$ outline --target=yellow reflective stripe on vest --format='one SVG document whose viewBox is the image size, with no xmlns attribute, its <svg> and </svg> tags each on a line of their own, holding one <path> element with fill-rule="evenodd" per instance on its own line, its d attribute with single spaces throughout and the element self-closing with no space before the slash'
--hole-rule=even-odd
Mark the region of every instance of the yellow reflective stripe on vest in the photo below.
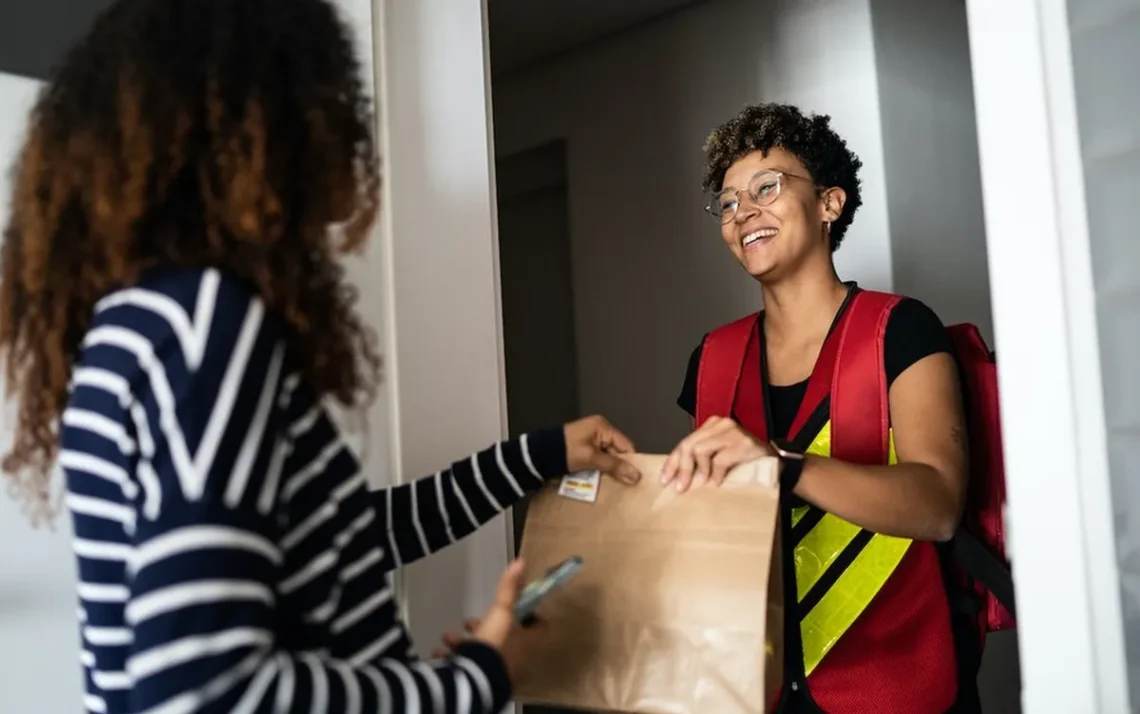
<svg viewBox="0 0 1140 714">
<path fill-rule="evenodd" d="M 809 675 L 866 608 L 901 561 L 912 541 L 908 539 L 874 534 L 847 568 L 801 620 L 805 673 Z M 863 529 L 831 514 L 825 514 L 795 545 L 794 554 L 797 588 L 797 600 L 801 602 Z M 809 454 L 825 457 L 831 456 L 831 428 L 829 422 L 824 425 L 807 450 Z M 805 506 L 792 510 L 793 529 L 813 507 Z M 898 463 L 892 431 L 889 443 L 889 464 Z"/>
</svg>

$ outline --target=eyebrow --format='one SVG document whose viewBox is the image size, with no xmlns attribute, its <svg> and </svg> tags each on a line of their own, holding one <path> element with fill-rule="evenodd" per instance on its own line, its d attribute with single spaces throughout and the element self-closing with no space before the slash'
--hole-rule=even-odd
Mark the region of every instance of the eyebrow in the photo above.
<svg viewBox="0 0 1140 714">
<path fill-rule="evenodd" d="M 749 177 L 749 181 L 759 173 L 766 171 L 785 174 L 791 176 L 799 176 L 796 172 L 792 170 L 780 167 L 762 167 L 753 172 Z M 735 186 L 723 185 L 718 193 L 731 190 L 737 190 Z"/>
</svg>

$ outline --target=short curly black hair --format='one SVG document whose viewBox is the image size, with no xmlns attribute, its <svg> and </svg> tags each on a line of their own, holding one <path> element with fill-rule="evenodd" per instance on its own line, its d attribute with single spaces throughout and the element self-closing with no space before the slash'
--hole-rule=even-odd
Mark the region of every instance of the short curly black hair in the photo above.
<svg viewBox="0 0 1140 714">
<path fill-rule="evenodd" d="M 826 187 L 840 187 L 846 194 L 846 201 L 839 218 L 832 222 L 830 230 L 831 250 L 838 248 L 862 201 L 858 172 L 863 163 L 848 147 L 846 141 L 831 128 L 829 115 L 806 115 L 794 105 L 775 103 L 747 106 L 736 116 L 715 129 L 706 139 L 703 149 L 707 155 L 702 186 L 706 192 L 719 191 L 729 166 L 753 151 L 767 152 L 774 148 L 781 148 L 796 156 L 804 165 L 818 185 Z"/>
</svg>

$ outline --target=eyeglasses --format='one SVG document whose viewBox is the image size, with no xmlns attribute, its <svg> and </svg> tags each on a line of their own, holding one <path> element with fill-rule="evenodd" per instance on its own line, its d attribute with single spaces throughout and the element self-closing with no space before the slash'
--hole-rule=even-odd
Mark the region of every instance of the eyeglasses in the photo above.
<svg viewBox="0 0 1140 714">
<path fill-rule="evenodd" d="M 763 207 L 770 205 L 778 198 L 787 179 L 794 178 L 811 182 L 810 178 L 773 170 L 763 170 L 756 173 L 750 180 L 746 189 L 726 189 L 712 194 L 705 208 L 706 212 L 721 220 L 722 224 L 731 222 L 735 217 L 741 201 L 741 193 L 745 192 L 754 206 Z"/>
</svg>

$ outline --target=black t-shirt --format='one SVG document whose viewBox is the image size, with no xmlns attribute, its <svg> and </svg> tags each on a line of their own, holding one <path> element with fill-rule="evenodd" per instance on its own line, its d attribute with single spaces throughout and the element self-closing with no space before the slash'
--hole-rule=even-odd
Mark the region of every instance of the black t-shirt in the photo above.
<svg viewBox="0 0 1140 714">
<path fill-rule="evenodd" d="M 936 314 L 921 301 L 904 297 L 892 311 L 886 328 L 884 350 L 885 370 L 888 388 L 901 373 L 920 360 L 933 354 L 952 351 L 952 344 L 948 332 Z M 808 381 L 803 381 L 792 385 L 768 387 L 772 422 L 771 433 L 775 436 L 786 437 L 806 392 Z M 690 357 L 683 386 L 676 403 L 691 416 L 695 416 L 697 376 L 704 342 L 704 337 L 693 351 Z"/>
</svg>

